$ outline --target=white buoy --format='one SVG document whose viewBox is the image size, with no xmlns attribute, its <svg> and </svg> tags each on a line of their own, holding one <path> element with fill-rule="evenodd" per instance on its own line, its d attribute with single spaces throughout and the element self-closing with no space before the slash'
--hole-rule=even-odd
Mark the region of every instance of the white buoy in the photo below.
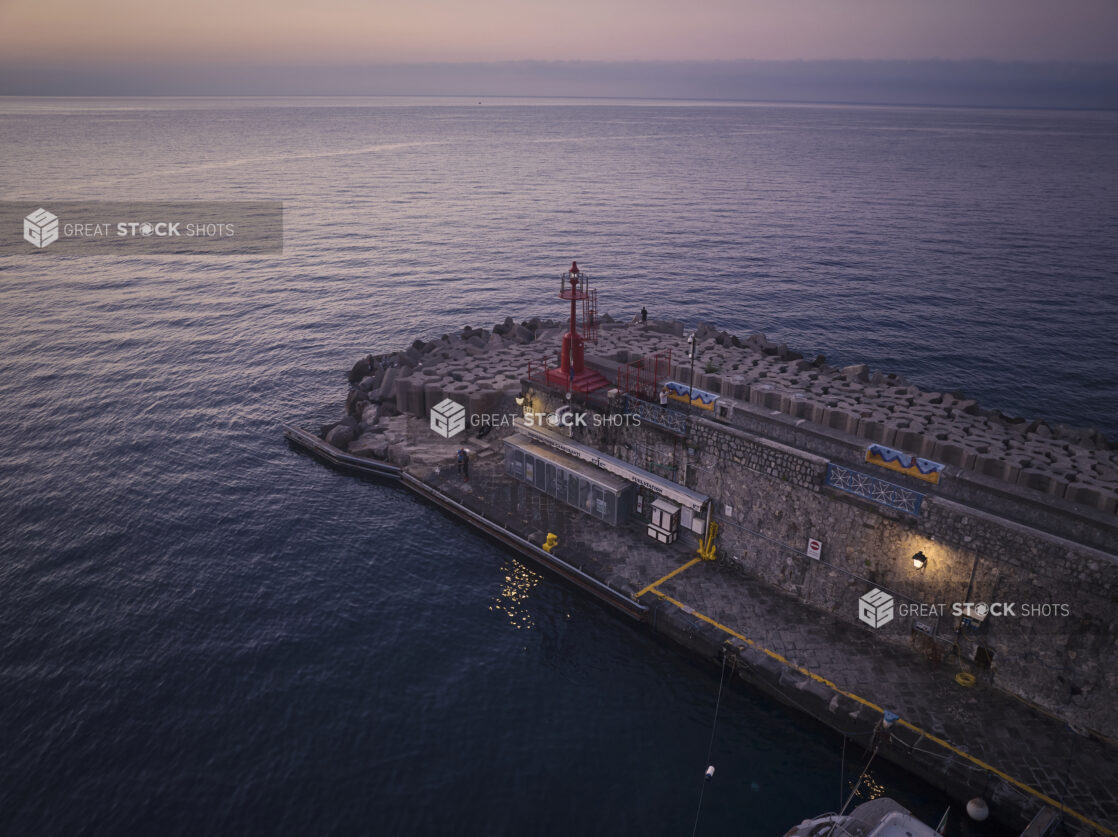
<svg viewBox="0 0 1118 837">
<path fill-rule="evenodd" d="M 715 772 L 715 767 L 711 764 L 706 770 L 705 775 L 705 779 L 709 781 L 713 776 Z"/>
<path fill-rule="evenodd" d="M 981 798 L 973 798 L 966 805 L 966 810 L 969 817 L 976 822 L 980 822 L 984 821 L 988 818 L 989 812 L 988 806 L 985 800 Z"/>
</svg>

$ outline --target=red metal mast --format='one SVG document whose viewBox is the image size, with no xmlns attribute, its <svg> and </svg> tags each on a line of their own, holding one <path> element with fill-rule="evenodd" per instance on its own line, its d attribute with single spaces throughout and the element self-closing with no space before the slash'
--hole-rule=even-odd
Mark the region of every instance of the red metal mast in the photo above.
<svg viewBox="0 0 1118 837">
<path fill-rule="evenodd" d="M 608 385 L 608 381 L 600 374 L 585 367 L 585 339 L 578 331 L 577 301 L 583 301 L 584 315 L 584 330 L 590 333 L 597 328 L 593 321 L 596 315 L 595 295 L 588 287 L 590 277 L 579 269 L 576 261 L 572 261 L 570 270 L 561 276 L 560 299 L 570 300 L 570 320 L 569 331 L 563 336 L 558 369 L 549 370 L 547 374 L 548 382 L 566 388 L 568 392 L 589 392 Z"/>
<path fill-rule="evenodd" d="M 584 371 L 584 340 L 577 329 L 576 301 L 587 299 L 586 283 L 576 261 L 572 261 L 571 270 L 562 278 L 566 281 L 561 283 L 560 298 L 570 300 L 570 327 L 568 333 L 564 335 L 560 357 L 560 367 L 566 378 L 570 379 Z"/>
</svg>

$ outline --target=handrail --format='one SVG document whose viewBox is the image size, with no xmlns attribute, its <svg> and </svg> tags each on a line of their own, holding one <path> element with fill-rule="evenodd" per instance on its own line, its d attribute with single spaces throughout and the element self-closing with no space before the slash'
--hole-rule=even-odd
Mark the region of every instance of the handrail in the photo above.
<svg viewBox="0 0 1118 837">
<path fill-rule="evenodd" d="M 294 425 L 284 424 L 282 427 L 286 438 L 322 459 L 339 466 L 384 477 L 399 479 L 402 472 L 401 468 L 390 464 L 348 454 L 329 444 L 313 434 Z"/>
</svg>

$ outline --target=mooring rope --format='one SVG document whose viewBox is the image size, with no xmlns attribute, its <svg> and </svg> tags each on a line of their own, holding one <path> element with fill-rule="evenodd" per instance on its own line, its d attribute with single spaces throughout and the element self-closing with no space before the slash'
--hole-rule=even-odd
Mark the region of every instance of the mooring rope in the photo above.
<svg viewBox="0 0 1118 837">
<path fill-rule="evenodd" d="M 721 673 L 711 734 L 708 749 L 707 764 L 709 769 L 712 756 L 721 698 L 723 688 L 726 663 L 726 656 L 725 648 L 723 648 Z M 700 792 L 692 834 L 692 837 L 696 835 L 699 822 L 705 789 L 709 776 L 705 773 L 700 788 Z"/>
<path fill-rule="evenodd" d="M 883 740 L 887 735 L 888 727 L 883 721 L 879 721 L 874 730 L 872 744 L 873 748 L 867 761 L 854 784 L 850 794 L 840 809 L 827 833 L 827 837 L 832 837 L 839 826 L 839 818 L 843 817 L 858 791 L 880 747 Z M 843 771 L 844 769 L 846 739 L 844 735 L 843 762 Z M 840 789 L 840 802 L 842 797 Z"/>
<path fill-rule="evenodd" d="M 846 814 L 847 809 L 853 800 L 859 789 L 861 784 L 867 773 L 878 751 L 880 744 L 880 740 L 875 745 L 865 766 L 860 773 L 856 782 L 855 782 L 850 794 L 840 811 L 840 816 Z"/>
</svg>

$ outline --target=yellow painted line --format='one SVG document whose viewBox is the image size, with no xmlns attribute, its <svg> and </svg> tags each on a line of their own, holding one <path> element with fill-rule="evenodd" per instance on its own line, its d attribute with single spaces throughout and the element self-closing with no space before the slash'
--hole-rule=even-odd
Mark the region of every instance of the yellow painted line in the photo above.
<svg viewBox="0 0 1118 837">
<path fill-rule="evenodd" d="M 1069 814 L 1107 837 L 1118 837 L 1118 833 L 1067 807 L 1041 792 L 1012 777 L 989 764 L 963 751 L 944 740 L 900 718 L 898 723 L 966 759 L 980 768 L 999 777 L 1010 784 L 1063 813 Z M 841 689 L 834 683 L 800 666 L 794 664 L 781 655 L 762 646 L 738 632 L 693 609 L 679 601 L 653 588 L 660 582 L 642 590 L 641 594 L 649 591 L 687 613 L 742 641 L 792 669 L 826 686 L 840 694 L 880 713 L 885 712 L 883 708 L 861 697 Z M 689 564 L 674 571 L 680 573 Z M 673 573 L 661 580 L 667 580 Z"/>
<path fill-rule="evenodd" d="M 676 575 L 700 562 L 701 558 L 695 558 L 667 574 L 661 578 L 647 586 L 635 594 L 634 598 L 639 598 Z"/>
</svg>

